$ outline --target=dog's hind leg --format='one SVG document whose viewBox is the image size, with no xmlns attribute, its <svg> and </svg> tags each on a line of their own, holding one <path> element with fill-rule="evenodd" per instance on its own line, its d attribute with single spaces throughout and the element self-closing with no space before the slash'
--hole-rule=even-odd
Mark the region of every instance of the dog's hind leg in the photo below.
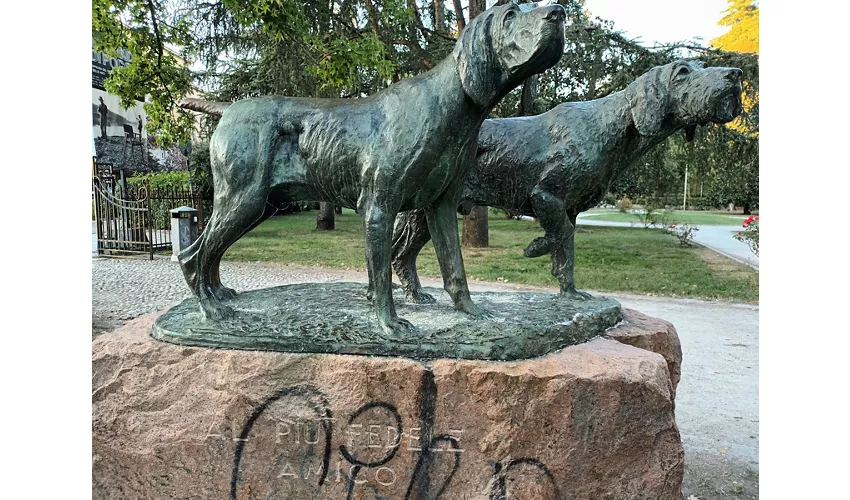
<svg viewBox="0 0 850 500">
<path fill-rule="evenodd" d="M 428 304 L 436 302 L 435 298 L 423 291 L 418 276 L 416 265 L 417 258 L 422 249 L 431 238 L 424 210 L 418 209 L 398 214 L 396 219 L 393 240 L 393 246 L 392 265 L 404 288 L 407 300 L 412 303 L 423 304 Z"/>
<path fill-rule="evenodd" d="M 196 297 L 200 298 L 199 286 L 200 282 L 199 263 L 199 252 L 204 243 L 206 232 L 202 232 L 198 239 L 185 249 L 180 252 L 178 256 L 178 260 L 185 279 L 190 289 Z"/>
<path fill-rule="evenodd" d="M 216 255 L 210 255 L 210 261 L 207 267 L 209 275 L 206 279 L 208 287 L 215 297 L 220 300 L 234 299 L 237 295 L 236 291 L 228 287 L 222 286 L 220 275 L 220 266 L 221 260 L 227 248 Z M 277 209 L 269 204 L 266 204 L 262 215 L 238 236 L 234 242 L 255 228 L 270 217 L 276 213 Z M 233 242 L 227 246 L 231 246 Z"/>
<path fill-rule="evenodd" d="M 252 227 L 260 222 L 263 217 L 266 194 L 260 186 L 253 186 L 252 190 L 243 192 L 241 197 L 217 197 L 213 215 L 203 233 L 205 237 L 198 251 L 198 296 L 201 308 L 207 318 L 222 319 L 232 315 L 232 309 L 222 304 L 222 300 L 232 297 L 235 292 L 230 293 L 223 291 L 219 276 L 221 258 L 227 249 Z"/>
<path fill-rule="evenodd" d="M 188 282 L 198 298 L 201 309 L 206 318 L 221 319 L 232 315 L 234 311 L 221 302 L 235 296 L 235 291 L 222 287 L 220 279 L 220 261 L 225 251 L 252 227 L 259 223 L 265 214 L 266 202 L 270 189 L 269 179 L 268 156 L 274 145 L 273 133 L 261 128 L 243 127 L 232 129 L 218 129 L 212 139 L 211 150 L 215 195 L 213 214 L 199 239 L 180 260 Z"/>
</svg>

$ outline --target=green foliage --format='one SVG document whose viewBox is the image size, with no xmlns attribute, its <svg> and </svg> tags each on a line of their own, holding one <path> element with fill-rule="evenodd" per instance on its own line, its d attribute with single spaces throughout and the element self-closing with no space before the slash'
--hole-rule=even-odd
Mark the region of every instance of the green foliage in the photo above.
<svg viewBox="0 0 850 500">
<path fill-rule="evenodd" d="M 171 198 L 177 193 L 188 192 L 190 185 L 190 173 L 185 171 L 166 171 L 142 174 L 127 179 L 129 199 L 142 199 L 143 188 L 147 190 L 145 194 L 149 200 L 154 229 L 166 230 L 170 229 L 170 211 L 180 205 L 193 205 L 192 200 L 179 201 Z"/>
<path fill-rule="evenodd" d="M 164 20 L 160 17 L 165 8 L 164 0 L 92 0 L 92 34 L 94 49 L 113 57 L 118 55 L 118 49 L 125 49 L 133 56 L 129 65 L 114 68 L 105 83 L 106 90 L 120 97 L 124 109 L 134 106 L 136 98 L 147 98 L 144 107 L 148 117 L 146 125 L 148 132 L 155 135 L 159 144 L 165 146 L 188 141 L 193 122 L 188 112 L 177 111 L 176 102 L 191 89 L 191 75 L 174 54 L 165 47 L 169 45 L 179 46 L 191 43 L 190 27 L 185 19 Z"/>
<path fill-rule="evenodd" d="M 268 94 L 313 97 L 360 97 L 372 94 L 395 81 L 422 73 L 449 54 L 467 14 L 455 12 L 450 3 L 421 0 L 333 0 L 329 2 L 296 2 L 292 0 L 225 0 L 204 3 L 197 0 L 93 0 L 92 32 L 96 49 L 113 55 L 121 47 L 134 55 L 130 66 L 115 69 L 106 84 L 109 91 L 120 96 L 126 106 L 136 97 L 147 96 L 148 130 L 162 144 L 185 142 L 193 125 L 190 116 L 174 106 L 194 86 L 204 90 L 207 98 L 227 101 Z M 682 191 L 686 165 L 689 173 L 689 201 L 698 197 L 719 205 L 731 202 L 756 208 L 758 200 L 758 54 L 730 52 L 687 43 L 650 47 L 622 35 L 611 22 L 591 16 L 581 0 L 558 0 L 568 12 L 565 55 L 557 65 L 539 76 L 527 93 L 529 107 L 522 114 L 541 113 L 562 102 L 595 99 L 620 90 L 650 68 L 683 56 L 698 57 L 709 65 L 742 67 L 745 77 L 744 115 L 728 126 L 702 127 L 691 144 L 678 134 L 649 152 L 609 188 L 618 197 L 660 201 Z M 492 116 L 516 116 L 523 88 L 511 92 L 492 112 Z M 218 118 L 205 116 L 202 136 L 211 134 Z M 199 61 L 205 70 L 191 74 L 183 61 Z M 179 56 L 165 47 L 179 47 Z M 735 5 L 748 0 L 731 0 Z"/>
<path fill-rule="evenodd" d="M 659 206 L 655 202 L 650 202 L 643 205 L 643 211 L 637 214 L 642 224 L 647 228 L 658 226 L 663 228 L 668 226 L 667 222 L 673 211 Z"/>
<path fill-rule="evenodd" d="M 189 189 L 189 173 L 185 171 L 167 171 L 163 172 L 156 172 L 139 175 L 127 179 L 128 188 L 139 188 L 148 184 L 151 190 L 180 189 Z"/>
<path fill-rule="evenodd" d="M 332 39 L 326 48 L 328 55 L 323 58 L 316 67 L 311 69 L 322 82 L 324 87 L 341 88 L 357 86 L 362 74 L 363 68 L 370 68 L 374 73 L 371 78 L 387 81 L 392 75 L 393 67 L 391 62 L 387 60 L 383 44 L 374 34 L 368 33 L 350 40 Z M 345 54 L 342 58 L 331 54 Z"/>
</svg>

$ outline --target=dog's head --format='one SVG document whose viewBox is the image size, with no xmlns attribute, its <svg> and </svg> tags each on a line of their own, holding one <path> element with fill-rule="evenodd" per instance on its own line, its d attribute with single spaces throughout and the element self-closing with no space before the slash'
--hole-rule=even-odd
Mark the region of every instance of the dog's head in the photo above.
<svg viewBox="0 0 850 500">
<path fill-rule="evenodd" d="M 675 128 L 689 127 L 689 138 L 692 138 L 693 127 L 710 123 L 728 123 L 742 112 L 742 72 L 739 68 L 707 67 L 699 61 L 679 60 L 669 64 L 652 68 L 629 86 L 626 91 L 635 125 L 641 135 L 650 136 L 660 133 L 663 124 Z"/>
<path fill-rule="evenodd" d="M 494 6 L 473 19 L 462 32 L 453 53 L 464 90 L 476 104 L 484 107 L 493 106 L 504 96 L 528 77 L 554 66 L 562 56 L 565 42 L 564 27 L 566 12 L 562 6 L 554 5 L 543 7 L 522 7 L 512 2 L 507 4 Z"/>
</svg>

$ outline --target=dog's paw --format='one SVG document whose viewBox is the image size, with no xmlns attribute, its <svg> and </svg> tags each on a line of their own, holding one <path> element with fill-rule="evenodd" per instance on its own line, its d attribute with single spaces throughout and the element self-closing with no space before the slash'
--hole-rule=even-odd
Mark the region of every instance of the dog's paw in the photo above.
<svg viewBox="0 0 850 500">
<path fill-rule="evenodd" d="M 232 318 L 235 316 L 235 311 L 230 307 L 222 305 L 217 299 L 211 298 L 206 298 L 199 301 L 202 312 L 205 318 L 216 321 Z"/>
<path fill-rule="evenodd" d="M 577 290 L 574 288 L 570 288 L 561 291 L 559 296 L 564 299 L 569 300 L 589 300 L 593 298 L 591 294 Z"/>
<path fill-rule="evenodd" d="M 432 304 L 436 303 L 435 297 L 421 290 L 416 292 L 411 292 L 406 295 L 406 300 L 411 303 L 418 304 Z"/>
<path fill-rule="evenodd" d="M 233 299 L 237 297 L 237 292 L 233 289 L 224 286 L 220 286 L 212 290 L 212 295 L 217 299 L 221 301 Z"/>
<path fill-rule="evenodd" d="M 495 317 L 492 313 L 470 301 L 465 301 L 458 304 L 457 309 L 477 319 L 494 319 Z"/>
<path fill-rule="evenodd" d="M 400 337 L 414 332 L 418 330 L 412 323 L 400 317 L 396 317 L 380 322 L 383 333 L 389 336 Z"/>
<path fill-rule="evenodd" d="M 529 244 L 524 251 L 525 257 L 532 258 L 539 257 L 550 253 L 552 245 L 552 241 L 544 237 L 538 237 Z"/>
</svg>

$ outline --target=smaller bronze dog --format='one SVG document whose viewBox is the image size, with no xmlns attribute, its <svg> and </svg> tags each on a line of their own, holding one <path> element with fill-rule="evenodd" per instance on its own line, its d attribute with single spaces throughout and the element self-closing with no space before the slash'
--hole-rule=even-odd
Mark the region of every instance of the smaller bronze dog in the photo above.
<svg viewBox="0 0 850 500">
<path fill-rule="evenodd" d="M 622 91 L 592 101 L 564 103 L 543 114 L 531 117 L 486 120 L 481 128 L 477 158 L 462 191 L 461 201 L 466 205 L 492 206 L 539 219 L 545 235 L 534 240 L 525 250 L 525 257 L 536 257 L 551 253 L 551 273 L 559 279 L 561 296 L 572 298 L 590 298 L 589 294 L 576 290 L 574 279 L 574 233 L 577 215 L 598 204 L 615 180 L 642 155 L 675 132 L 684 128 L 691 140 L 696 125 L 730 122 L 741 113 L 742 71 L 736 68 L 706 67 L 698 61 L 681 60 L 652 68 Z M 416 269 L 416 258 L 431 236 L 419 210 L 404 213 L 396 221 L 393 246 L 393 266 L 405 289 L 409 301 L 420 303 L 433 303 L 433 298 L 422 292 Z"/>
</svg>

